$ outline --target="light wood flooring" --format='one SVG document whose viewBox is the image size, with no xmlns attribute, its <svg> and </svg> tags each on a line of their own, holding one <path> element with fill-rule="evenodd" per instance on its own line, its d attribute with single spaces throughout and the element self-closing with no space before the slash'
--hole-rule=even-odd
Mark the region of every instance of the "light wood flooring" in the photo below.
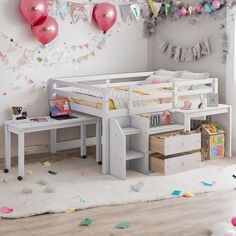
<svg viewBox="0 0 236 236">
<path fill-rule="evenodd" d="M 179 198 L 153 202 L 117 206 L 103 207 L 85 210 L 74 213 L 53 214 L 49 214 L 14 220 L 10 220 L 0 219 L 0 236 L 73 236 L 77 235 L 86 236 L 147 236 L 151 235 L 160 236 L 201 236 L 210 235 L 208 230 L 214 223 L 225 222 L 230 222 L 231 217 L 236 215 L 236 190 L 231 191 L 201 194 L 197 195 L 192 198 Z M 63 157 L 67 158 L 74 155 L 77 150 L 62 152 L 55 156 L 50 156 L 51 160 L 57 160 Z M 130 221 L 132 225 L 127 229 L 116 229 L 115 226 L 119 221 Z M 28 161 L 33 162 L 44 160 L 48 160 L 49 155 L 40 155 L 27 158 Z M 93 223 L 87 227 L 82 227 L 78 224 L 85 218 L 93 219 Z M 222 161 L 222 165 L 227 165 L 230 163 L 235 163 L 235 160 L 226 159 Z M 4 167 L 2 161 L 0 161 L 0 168 Z"/>
</svg>

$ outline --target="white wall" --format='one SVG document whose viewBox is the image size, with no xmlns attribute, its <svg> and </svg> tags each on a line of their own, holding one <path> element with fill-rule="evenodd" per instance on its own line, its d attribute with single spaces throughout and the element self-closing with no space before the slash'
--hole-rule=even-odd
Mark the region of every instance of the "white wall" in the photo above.
<svg viewBox="0 0 236 236">
<path fill-rule="evenodd" d="M 118 15 L 118 22 L 122 23 L 113 27 L 111 36 L 107 40 L 105 47 L 101 50 L 96 50 L 96 57 L 77 65 L 73 64 L 65 64 L 61 63 L 48 67 L 35 65 L 13 72 L 0 64 L 0 143 L 0 157 L 2 157 L 4 152 L 4 144 L 3 121 L 10 118 L 10 107 L 17 105 L 22 106 L 26 108 L 30 116 L 44 115 L 48 114 L 48 107 L 47 102 L 48 98 L 48 94 L 47 90 L 42 88 L 40 81 L 46 81 L 52 77 L 76 75 L 101 74 L 122 72 L 147 71 L 147 54 L 148 40 L 143 37 L 143 31 L 142 22 L 129 21 L 125 24 L 121 22 Z M 0 30 L 21 43 L 24 47 L 33 48 L 39 43 L 32 37 L 29 26 L 22 18 L 19 12 L 19 0 L 0 0 Z M 83 22 L 75 25 L 70 23 L 68 19 L 64 21 L 57 19 L 59 26 L 59 39 L 72 44 L 80 44 L 85 42 L 89 42 L 92 37 L 96 35 L 100 36 L 103 34 L 93 26 Z M 27 146 L 42 145 L 48 144 L 48 133 L 27 135 L 26 140 Z M 36 87 L 29 86 L 21 79 L 21 88 L 13 89 L 11 85 L 16 82 L 16 79 L 19 74 L 26 75 L 36 82 Z M 78 130 L 73 130 L 64 131 L 62 139 L 68 139 L 77 136 Z M 0 51 L 5 46 L 3 41 L 0 39 Z M 12 53 L 13 60 L 20 56 Z M 6 90 L 7 96 L 2 95 Z M 14 139 L 14 144 L 17 142 Z"/>
</svg>

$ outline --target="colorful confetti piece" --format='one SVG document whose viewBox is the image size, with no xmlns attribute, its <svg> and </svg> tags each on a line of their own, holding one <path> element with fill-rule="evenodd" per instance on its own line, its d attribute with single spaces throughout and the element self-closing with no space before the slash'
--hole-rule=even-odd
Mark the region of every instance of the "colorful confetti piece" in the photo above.
<svg viewBox="0 0 236 236">
<path fill-rule="evenodd" d="M 189 192 L 185 192 L 182 196 L 188 198 L 194 197 L 194 194 Z"/>
<path fill-rule="evenodd" d="M 51 165 L 52 164 L 48 161 L 44 161 L 46 162 L 43 162 L 43 165 L 46 167 L 50 167 Z"/>
<path fill-rule="evenodd" d="M 28 169 L 27 174 L 31 176 L 33 175 L 33 172 L 30 170 L 29 171 Z"/>
<path fill-rule="evenodd" d="M 72 213 L 76 212 L 77 209 L 75 208 L 68 208 L 66 211 L 66 213 Z"/>
<path fill-rule="evenodd" d="M 49 170 L 48 173 L 52 175 L 56 175 L 57 173 L 57 172 Z"/>
<path fill-rule="evenodd" d="M 201 183 L 205 186 L 208 187 L 212 187 L 213 185 L 213 184 L 206 182 L 202 181 Z"/>
<path fill-rule="evenodd" d="M 84 219 L 82 222 L 81 220 L 80 226 L 88 226 L 92 224 L 92 220 L 88 218 Z"/>
<path fill-rule="evenodd" d="M 173 196 L 179 196 L 181 193 L 181 191 L 179 190 L 175 190 L 170 194 Z"/>
<path fill-rule="evenodd" d="M 124 229 L 129 228 L 130 224 L 130 222 L 128 221 L 124 221 L 119 223 L 116 225 L 116 228 L 120 229 Z"/>
<path fill-rule="evenodd" d="M 13 208 L 3 207 L 1 209 L 0 207 L 0 212 L 3 213 L 9 213 L 13 212 Z"/>
</svg>

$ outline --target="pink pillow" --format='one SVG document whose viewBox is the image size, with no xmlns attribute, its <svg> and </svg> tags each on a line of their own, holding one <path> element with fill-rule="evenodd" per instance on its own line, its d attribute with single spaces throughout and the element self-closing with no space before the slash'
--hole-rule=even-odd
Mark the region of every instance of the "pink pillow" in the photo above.
<svg viewBox="0 0 236 236">
<path fill-rule="evenodd" d="M 150 83 L 152 84 L 156 84 L 167 83 L 170 81 L 166 80 L 155 79 Z"/>
</svg>

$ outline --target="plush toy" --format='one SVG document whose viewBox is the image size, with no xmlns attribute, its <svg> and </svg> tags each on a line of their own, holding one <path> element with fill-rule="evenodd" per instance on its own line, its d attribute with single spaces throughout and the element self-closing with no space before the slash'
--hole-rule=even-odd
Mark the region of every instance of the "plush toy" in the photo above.
<svg viewBox="0 0 236 236">
<path fill-rule="evenodd" d="M 184 106 L 180 109 L 185 110 L 191 110 L 192 104 L 189 100 L 185 100 L 184 102 Z"/>
</svg>

